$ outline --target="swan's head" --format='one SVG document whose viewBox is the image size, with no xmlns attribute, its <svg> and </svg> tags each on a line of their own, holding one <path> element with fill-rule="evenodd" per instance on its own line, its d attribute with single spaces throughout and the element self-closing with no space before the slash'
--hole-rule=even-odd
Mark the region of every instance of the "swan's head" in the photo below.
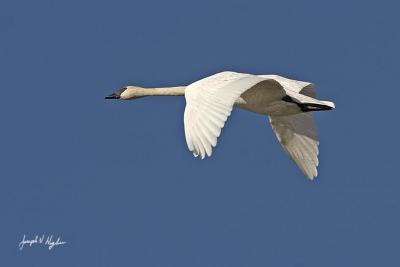
<svg viewBox="0 0 400 267">
<path fill-rule="evenodd" d="M 144 88 L 133 86 L 129 86 L 122 88 L 114 93 L 105 97 L 105 99 L 123 99 L 121 100 L 133 99 L 138 98 L 143 96 L 142 90 L 140 90 Z"/>
</svg>

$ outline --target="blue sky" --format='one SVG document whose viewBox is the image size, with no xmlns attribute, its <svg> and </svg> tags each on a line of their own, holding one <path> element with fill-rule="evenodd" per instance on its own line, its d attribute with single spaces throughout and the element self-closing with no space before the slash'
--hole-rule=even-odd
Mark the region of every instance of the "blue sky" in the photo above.
<svg viewBox="0 0 400 267">
<path fill-rule="evenodd" d="M 398 253 L 400 214 L 400 181 L 397 173 L 399 140 L 398 111 L 399 48 L 400 44 L 398 4 L 384 1 L 330 1 L 135 1 L 4 1 L 0 3 L 1 138 L 0 199 L 1 221 L 0 266 L 208 266 L 395 266 L 400 264 Z M 222 70 L 279 75 L 316 83 L 318 98 L 336 101 L 336 111 L 315 114 L 321 136 L 319 177 L 313 182 L 308 181 L 282 151 L 265 117 L 236 109 L 227 123 L 212 158 L 203 161 L 193 158 L 185 144 L 183 126 L 184 98 L 143 98 L 133 102 L 107 102 L 102 97 L 125 85 L 158 86 L 183 85 Z M 24 235 L 59 235 L 69 243 L 49 251 L 44 246 L 35 246 L 19 251 L 18 244 Z"/>
</svg>

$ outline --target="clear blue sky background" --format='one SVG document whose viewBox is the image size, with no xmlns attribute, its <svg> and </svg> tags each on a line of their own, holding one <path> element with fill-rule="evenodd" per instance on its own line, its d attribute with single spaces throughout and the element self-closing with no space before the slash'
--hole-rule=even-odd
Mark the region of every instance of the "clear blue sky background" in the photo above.
<svg viewBox="0 0 400 267">
<path fill-rule="evenodd" d="M 399 248 L 400 226 L 399 128 L 398 123 L 400 42 L 398 4 L 381 1 L 120 1 L 2 1 L 0 5 L 0 101 L 1 123 L 0 156 L 1 266 L 245 266 L 291 266 L 295 267 L 344 266 L 400 266 Z M 319 177 L 313 182 L 308 181 L 284 153 L 271 130 L 266 117 L 235 109 L 228 122 L 212 158 L 203 161 L 193 158 L 185 144 L 183 126 L 184 98 L 146 98 L 131 102 L 104 101 L 103 97 L 124 85 L 158 86 L 183 85 L 222 70 L 281 75 L 317 84 L 318 98 L 336 101 L 336 111 L 316 114 L 321 140 Z M 39 246 L 18 250 L 17 246 L 23 235 L 43 234 L 61 235 L 68 243 L 51 251 Z"/>
</svg>

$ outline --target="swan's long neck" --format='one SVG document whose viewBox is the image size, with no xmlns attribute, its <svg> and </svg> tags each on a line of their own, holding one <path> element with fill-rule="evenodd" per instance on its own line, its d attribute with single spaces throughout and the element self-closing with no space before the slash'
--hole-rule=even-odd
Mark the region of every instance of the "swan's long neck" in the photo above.
<svg viewBox="0 0 400 267">
<path fill-rule="evenodd" d="M 135 90 L 134 97 L 154 96 L 183 96 L 185 92 L 185 86 L 180 86 L 176 87 L 172 87 L 154 88 L 136 88 Z"/>
<path fill-rule="evenodd" d="M 150 88 L 144 89 L 144 90 L 148 96 L 183 96 L 185 92 L 185 86 L 180 86 L 176 87 L 172 87 L 154 88 Z"/>
</svg>

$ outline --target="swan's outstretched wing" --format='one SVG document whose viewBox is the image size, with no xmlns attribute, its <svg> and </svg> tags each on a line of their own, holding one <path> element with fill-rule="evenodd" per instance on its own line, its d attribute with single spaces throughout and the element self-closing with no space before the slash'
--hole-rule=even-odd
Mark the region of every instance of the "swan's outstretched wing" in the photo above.
<svg viewBox="0 0 400 267">
<path fill-rule="evenodd" d="M 284 116 L 270 116 L 269 119 L 276 135 L 283 148 L 308 178 L 312 180 L 313 178 L 317 176 L 318 156 L 318 145 L 319 145 L 317 129 L 316 125 L 311 113 L 301 113 L 296 115 Z"/>
<path fill-rule="evenodd" d="M 186 140 L 189 149 L 196 156 L 200 155 L 203 158 L 212 154 L 212 147 L 216 146 L 218 138 L 225 123 L 231 112 L 236 99 L 247 90 L 260 83 L 266 83 L 266 87 L 271 90 L 282 90 L 282 94 L 285 95 L 282 86 L 274 79 L 267 77 L 262 77 L 254 75 L 231 72 L 222 72 L 198 81 L 186 87 L 185 91 L 186 105 L 184 116 L 184 124 Z"/>
</svg>

